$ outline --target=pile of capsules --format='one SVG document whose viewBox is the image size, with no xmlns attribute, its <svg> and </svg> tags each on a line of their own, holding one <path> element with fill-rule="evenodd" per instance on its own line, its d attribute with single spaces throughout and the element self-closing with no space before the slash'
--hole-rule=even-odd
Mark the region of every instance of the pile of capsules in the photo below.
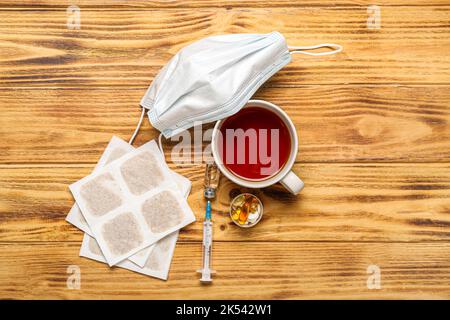
<svg viewBox="0 0 450 320">
<path fill-rule="evenodd" d="M 247 193 L 243 193 L 234 198 L 231 203 L 230 212 L 231 219 L 239 226 L 244 227 L 251 227 L 257 224 L 262 217 L 263 209 L 261 201 L 254 195 Z"/>
</svg>

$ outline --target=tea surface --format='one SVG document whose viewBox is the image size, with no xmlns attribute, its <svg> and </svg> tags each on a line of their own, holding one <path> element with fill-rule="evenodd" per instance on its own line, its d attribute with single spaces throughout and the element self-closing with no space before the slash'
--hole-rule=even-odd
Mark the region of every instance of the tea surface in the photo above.
<svg viewBox="0 0 450 320">
<path fill-rule="evenodd" d="M 266 179 L 276 174 L 282 168 L 289 158 L 291 146 L 291 141 L 289 129 L 280 117 L 272 111 L 259 107 L 246 107 L 236 114 L 231 116 L 224 121 L 220 129 L 222 136 L 223 142 L 222 146 L 219 150 L 220 156 L 226 168 L 234 174 L 244 179 L 251 180 L 261 180 Z"/>
</svg>

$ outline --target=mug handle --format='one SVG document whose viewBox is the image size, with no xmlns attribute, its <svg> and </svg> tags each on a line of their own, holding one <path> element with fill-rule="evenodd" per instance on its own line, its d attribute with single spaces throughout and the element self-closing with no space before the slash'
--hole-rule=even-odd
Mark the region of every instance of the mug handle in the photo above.
<svg viewBox="0 0 450 320">
<path fill-rule="evenodd" d="M 295 195 L 299 193 L 304 187 L 304 183 L 293 171 L 289 171 L 287 175 L 282 179 L 281 178 L 280 182 L 288 191 Z"/>
</svg>

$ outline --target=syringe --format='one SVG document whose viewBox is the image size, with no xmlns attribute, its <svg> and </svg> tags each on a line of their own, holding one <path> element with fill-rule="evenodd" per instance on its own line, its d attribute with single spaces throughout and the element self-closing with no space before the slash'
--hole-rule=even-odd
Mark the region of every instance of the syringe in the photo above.
<svg viewBox="0 0 450 320">
<path fill-rule="evenodd" d="M 211 209 L 211 204 L 209 200 L 207 202 L 205 217 L 205 221 L 203 223 L 203 268 L 196 271 L 201 273 L 201 277 L 200 281 L 206 283 L 212 282 L 211 274 L 215 272 L 211 269 L 212 249 L 212 232 Z"/>
</svg>

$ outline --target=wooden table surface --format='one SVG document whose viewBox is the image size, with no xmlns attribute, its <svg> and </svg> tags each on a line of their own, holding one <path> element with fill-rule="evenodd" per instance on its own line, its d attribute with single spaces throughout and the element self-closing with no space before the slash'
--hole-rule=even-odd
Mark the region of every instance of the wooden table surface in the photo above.
<svg viewBox="0 0 450 320">
<path fill-rule="evenodd" d="M 381 25 L 379 29 L 368 28 L 372 1 L 360 0 L 257 1 L 213 0 L 130 1 L 0 0 L 0 298 L 74 298 L 203 299 L 420 298 L 450 299 L 450 4 L 448 0 L 380 0 Z M 63 220 L 74 202 L 67 186 L 91 171 L 112 135 L 129 138 L 140 114 L 139 101 L 159 69 L 183 46 L 209 35 L 225 33 L 266 33 L 274 30 L 283 33 L 291 46 L 333 42 L 343 45 L 344 51 L 338 55 L 323 57 L 294 56 L 293 61 L 269 81 L 254 96 L 280 105 L 295 122 L 299 137 L 299 152 L 294 169 L 305 182 L 305 190 L 297 197 L 289 195 L 279 186 L 257 191 L 265 205 L 265 216 L 258 226 L 250 230 L 242 230 L 233 225 L 226 212 L 231 197 L 243 189 L 222 178 L 218 198 L 214 203 L 214 267 L 217 273 L 212 286 L 201 286 L 195 271 L 201 264 L 202 217 L 205 211 L 202 195 L 204 165 L 169 165 L 176 171 L 187 176 L 194 183 L 189 202 L 199 221 L 183 229 L 177 244 L 168 281 L 154 279 L 78 257 L 82 233 Z M 68 29 L 66 8 L 72 3 L 81 9 L 81 29 Z M 81 289 L 72 289 L 66 285 L 70 265 L 80 266 Z M 146 121 L 135 145 L 157 137 L 158 132 Z M 381 270 L 381 289 L 367 285 L 374 264 Z"/>
</svg>

